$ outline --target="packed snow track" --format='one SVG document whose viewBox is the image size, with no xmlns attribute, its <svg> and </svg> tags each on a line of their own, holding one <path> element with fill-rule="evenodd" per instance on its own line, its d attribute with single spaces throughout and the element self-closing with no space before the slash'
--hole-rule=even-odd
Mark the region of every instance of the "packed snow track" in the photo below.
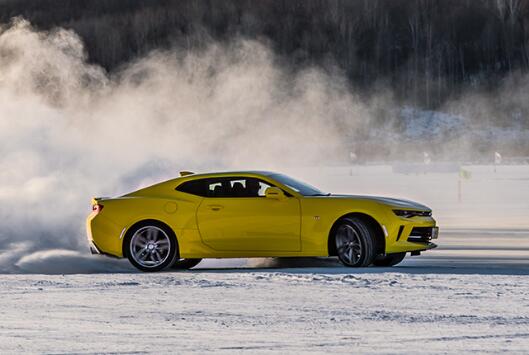
<svg viewBox="0 0 529 355">
<path fill-rule="evenodd" d="M 509 351 L 524 353 L 529 347 L 529 231 L 507 231 L 453 230 L 443 233 L 440 248 L 418 257 L 408 258 L 399 266 L 391 268 L 348 269 L 329 259 L 208 261 L 193 271 L 150 274 L 137 273 L 124 263 L 118 263 L 119 273 L 54 275 L 20 274 L 0 276 L 0 353 L 120 353 L 203 353 L 212 351 L 229 354 L 247 350 L 253 353 L 335 353 L 368 352 L 401 353 L 418 350 L 428 353 L 473 351 L 478 353 Z"/>
</svg>

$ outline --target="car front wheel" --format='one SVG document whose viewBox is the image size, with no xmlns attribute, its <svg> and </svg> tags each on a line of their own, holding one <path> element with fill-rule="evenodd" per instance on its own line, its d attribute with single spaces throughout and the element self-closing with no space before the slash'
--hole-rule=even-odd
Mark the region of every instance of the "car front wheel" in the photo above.
<svg viewBox="0 0 529 355">
<path fill-rule="evenodd" d="M 345 265 L 351 267 L 365 267 L 371 264 L 375 256 L 375 241 L 373 233 L 368 224 L 359 218 L 353 217 L 349 217 L 341 219 L 335 230 L 334 238 L 337 254 L 340 261 Z"/>
</svg>

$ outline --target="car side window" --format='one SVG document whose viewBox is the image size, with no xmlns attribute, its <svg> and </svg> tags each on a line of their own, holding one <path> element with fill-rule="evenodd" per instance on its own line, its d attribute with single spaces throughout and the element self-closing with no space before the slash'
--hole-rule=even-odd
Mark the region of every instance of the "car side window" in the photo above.
<svg viewBox="0 0 529 355">
<path fill-rule="evenodd" d="M 193 180 L 185 182 L 175 188 L 177 189 L 175 190 L 199 196 L 204 197 L 208 196 L 208 192 L 207 190 L 208 186 L 207 181 L 208 183 L 208 179 L 201 179 L 197 180 Z"/>
<path fill-rule="evenodd" d="M 273 186 L 257 178 L 245 177 L 224 177 L 220 178 L 212 178 L 188 181 L 178 186 L 175 190 L 203 197 L 221 198 L 264 197 L 266 188 Z"/>
<path fill-rule="evenodd" d="M 271 187 L 273 186 L 261 180 L 253 179 L 257 181 L 259 185 L 258 184 L 257 196 L 260 197 L 265 197 L 265 192 L 267 188 Z"/>
<path fill-rule="evenodd" d="M 259 179 L 247 177 L 234 177 L 232 178 L 226 178 L 212 179 L 208 182 L 207 195 L 209 197 L 240 198 L 243 197 L 264 197 L 264 191 L 271 185 Z"/>
</svg>

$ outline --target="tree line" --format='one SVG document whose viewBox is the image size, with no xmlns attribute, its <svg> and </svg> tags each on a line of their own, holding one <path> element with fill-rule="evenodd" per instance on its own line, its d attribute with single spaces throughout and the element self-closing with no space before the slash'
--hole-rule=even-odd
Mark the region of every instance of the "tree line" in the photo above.
<svg viewBox="0 0 529 355">
<path fill-rule="evenodd" d="M 261 39 L 267 42 L 283 60 L 294 68 L 316 65 L 325 68 L 335 64 L 344 72 L 352 86 L 368 93 L 382 85 L 392 87 L 400 100 L 427 108 L 436 108 L 461 89 L 470 86 L 493 91 L 501 79 L 514 73 L 526 72 L 529 67 L 529 0 L 233 0 L 164 0 L 152 1 L 130 0 L 0 0 L 0 23 L 8 23 L 12 17 L 23 16 L 38 28 L 47 29 L 57 26 L 72 29 L 83 38 L 91 62 L 99 64 L 111 72 L 124 63 L 155 48 L 179 47 L 188 51 L 213 41 L 228 41 L 237 36 Z"/>
</svg>

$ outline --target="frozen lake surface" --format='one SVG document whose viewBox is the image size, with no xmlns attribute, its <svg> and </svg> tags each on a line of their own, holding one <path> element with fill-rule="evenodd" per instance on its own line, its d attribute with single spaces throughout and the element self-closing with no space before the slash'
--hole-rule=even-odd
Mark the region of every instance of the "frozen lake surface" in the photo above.
<svg viewBox="0 0 529 355">
<path fill-rule="evenodd" d="M 33 353 L 164 353 L 171 352 L 192 353 L 217 352 L 229 354 L 247 350 L 256 353 L 353 353 L 455 352 L 470 351 L 482 353 L 508 351 L 525 353 L 529 347 L 529 230 L 451 230 L 441 235 L 440 248 L 406 260 L 399 267 L 352 269 L 341 267 L 330 259 L 307 259 L 207 260 L 194 271 L 151 274 L 136 273 L 124 262 L 113 262 L 115 273 L 55 275 L 24 274 L 0 276 L 0 353 L 28 352 Z"/>
</svg>

